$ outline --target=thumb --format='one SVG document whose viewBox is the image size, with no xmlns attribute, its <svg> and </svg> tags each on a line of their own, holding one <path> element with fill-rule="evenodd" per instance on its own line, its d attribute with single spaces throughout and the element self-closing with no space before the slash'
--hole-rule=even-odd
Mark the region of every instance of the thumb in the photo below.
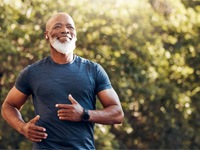
<svg viewBox="0 0 200 150">
<path fill-rule="evenodd" d="M 68 98 L 72 104 L 77 104 L 78 102 L 73 98 L 71 94 L 70 95 L 69 93 Z"/>
<path fill-rule="evenodd" d="M 39 120 L 40 116 L 38 115 L 31 120 L 29 121 L 34 124 Z"/>
</svg>

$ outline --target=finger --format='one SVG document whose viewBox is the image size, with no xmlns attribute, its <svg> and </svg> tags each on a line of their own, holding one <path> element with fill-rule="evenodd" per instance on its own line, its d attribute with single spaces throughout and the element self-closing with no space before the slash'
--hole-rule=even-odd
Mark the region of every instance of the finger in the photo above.
<svg viewBox="0 0 200 150">
<path fill-rule="evenodd" d="M 30 131 L 29 136 L 28 140 L 29 139 L 32 141 L 36 142 L 40 142 L 44 139 L 46 139 L 48 135 L 46 133 L 40 132 Z"/>
<path fill-rule="evenodd" d="M 31 137 L 37 139 L 46 139 L 48 135 L 45 133 L 39 132 L 35 132 L 31 134 Z"/>
<path fill-rule="evenodd" d="M 38 114 L 36 117 L 29 121 L 34 124 L 30 125 L 31 130 L 45 132 L 46 130 L 46 129 L 42 127 L 35 125 L 35 123 L 39 120 L 40 116 Z"/>
<path fill-rule="evenodd" d="M 67 114 L 71 112 L 72 110 L 71 111 L 70 107 L 67 109 L 61 109 L 57 111 L 58 114 L 62 113 Z M 71 106 L 71 108 L 72 108 L 72 107 Z"/>
<path fill-rule="evenodd" d="M 78 102 L 73 98 L 71 94 L 70 95 L 69 93 L 68 98 L 72 104 L 77 104 Z"/>
<path fill-rule="evenodd" d="M 71 104 L 56 104 L 55 107 L 60 108 L 67 109 L 71 107 Z"/>
<path fill-rule="evenodd" d="M 57 113 L 58 117 L 65 117 L 70 116 L 71 112 L 67 110 L 59 110 Z"/>
<path fill-rule="evenodd" d="M 34 124 L 39 120 L 40 116 L 38 115 L 31 120 L 29 121 Z"/>
<path fill-rule="evenodd" d="M 40 131 L 30 130 L 29 133 L 28 139 L 30 139 L 30 140 L 38 142 L 42 140 L 42 139 L 46 139 L 48 135 L 46 135 L 48 134 Z"/>
<path fill-rule="evenodd" d="M 33 126 L 32 129 L 34 131 L 45 132 L 47 130 L 45 128 L 38 126 Z"/>
<path fill-rule="evenodd" d="M 62 120 L 70 120 L 70 117 L 65 117 L 67 116 L 63 117 L 65 116 L 61 117 L 59 115 L 59 119 Z"/>
<path fill-rule="evenodd" d="M 71 115 L 64 113 L 58 113 L 58 117 L 69 117 Z"/>
<path fill-rule="evenodd" d="M 33 142 L 42 142 L 42 139 L 29 138 L 29 140 L 31 140 Z"/>
<path fill-rule="evenodd" d="M 42 142 L 43 139 L 47 139 L 45 138 L 35 137 L 32 137 L 28 138 L 28 139 L 34 142 Z"/>
</svg>

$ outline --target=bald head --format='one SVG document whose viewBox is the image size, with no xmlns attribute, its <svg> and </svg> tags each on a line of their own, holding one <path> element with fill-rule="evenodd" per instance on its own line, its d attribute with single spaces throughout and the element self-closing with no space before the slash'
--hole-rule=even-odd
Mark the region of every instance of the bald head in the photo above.
<svg viewBox="0 0 200 150">
<path fill-rule="evenodd" d="M 69 52 L 71 53 L 75 48 L 76 38 L 76 32 L 74 22 L 70 15 L 69 15 L 65 13 L 58 13 L 49 18 L 49 19 L 46 24 L 45 39 L 49 42 L 51 50 L 54 52 L 56 51 L 60 53 L 65 54 Z"/>
<path fill-rule="evenodd" d="M 55 21 L 61 21 L 62 19 L 66 20 L 64 19 L 68 20 L 68 22 L 74 26 L 75 26 L 74 23 L 74 22 L 71 16 L 66 13 L 65 13 L 59 12 L 61 13 L 57 13 L 50 17 L 47 22 L 46 25 L 46 31 L 48 31 L 51 27 L 53 23 L 54 25 Z"/>
</svg>

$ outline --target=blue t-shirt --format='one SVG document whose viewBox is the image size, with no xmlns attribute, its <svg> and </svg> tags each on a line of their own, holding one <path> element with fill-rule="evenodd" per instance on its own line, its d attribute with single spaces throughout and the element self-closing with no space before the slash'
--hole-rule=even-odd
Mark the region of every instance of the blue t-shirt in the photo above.
<svg viewBox="0 0 200 150">
<path fill-rule="evenodd" d="M 94 144 L 93 131 L 94 123 L 81 121 L 79 122 L 63 121 L 58 118 L 57 114 L 58 108 L 55 107 L 55 104 L 62 103 L 71 104 L 68 99 L 68 95 L 71 94 L 82 107 L 91 110 L 95 110 L 96 100 L 96 94 L 101 91 L 107 89 L 112 88 L 108 76 L 103 68 L 98 64 L 90 61 L 81 57 L 74 55 L 74 59 L 71 63 L 65 64 L 58 64 L 54 62 L 50 56 L 47 57 L 33 64 L 28 66 L 20 72 L 15 85 L 17 89 L 27 95 L 32 95 L 35 112 L 35 115 L 40 115 L 40 119 L 36 124 L 45 128 L 48 135 L 47 139 L 37 143 L 35 141 L 33 144 L 33 149 L 95 149 Z"/>
</svg>

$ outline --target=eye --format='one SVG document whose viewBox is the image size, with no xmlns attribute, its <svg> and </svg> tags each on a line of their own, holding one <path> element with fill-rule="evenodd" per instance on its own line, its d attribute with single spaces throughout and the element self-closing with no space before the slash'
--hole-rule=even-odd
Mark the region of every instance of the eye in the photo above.
<svg viewBox="0 0 200 150">
<path fill-rule="evenodd" d="M 62 27 L 59 25 L 57 25 L 52 28 L 54 29 L 58 29 Z"/>
<path fill-rule="evenodd" d="M 74 27 L 70 26 L 67 27 L 67 28 L 73 31 L 74 29 Z"/>
</svg>

